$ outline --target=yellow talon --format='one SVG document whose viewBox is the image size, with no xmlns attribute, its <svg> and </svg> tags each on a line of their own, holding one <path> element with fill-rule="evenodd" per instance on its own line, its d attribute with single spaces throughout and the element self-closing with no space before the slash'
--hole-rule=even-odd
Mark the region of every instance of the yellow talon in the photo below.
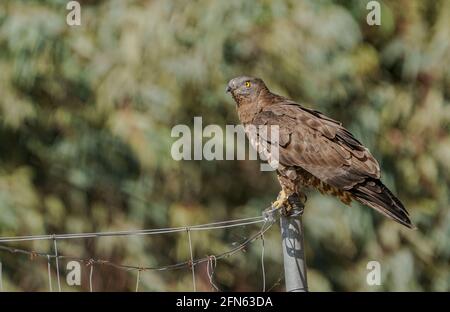
<svg viewBox="0 0 450 312">
<path fill-rule="evenodd" d="M 278 196 L 276 201 L 272 203 L 272 207 L 278 209 L 280 209 L 284 207 L 288 207 L 289 206 L 288 199 L 284 190 L 281 190 Z"/>
</svg>

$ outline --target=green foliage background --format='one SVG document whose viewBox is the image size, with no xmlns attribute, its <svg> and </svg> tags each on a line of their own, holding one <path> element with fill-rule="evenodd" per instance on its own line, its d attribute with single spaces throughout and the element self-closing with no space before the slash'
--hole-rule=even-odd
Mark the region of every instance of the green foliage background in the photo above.
<svg viewBox="0 0 450 312">
<path fill-rule="evenodd" d="M 260 172 L 257 161 L 173 161 L 170 155 L 172 127 L 177 124 L 192 125 L 194 116 L 202 116 L 204 124 L 238 124 L 233 101 L 224 91 L 228 79 L 244 74 L 262 77 L 270 88 L 338 119 L 369 147 L 382 166 L 382 180 L 395 191 L 410 212 L 419 229 L 412 232 L 355 203 L 351 208 L 315 192 L 310 192 L 304 217 L 310 290 L 315 291 L 407 290 L 450 291 L 450 191 L 450 1 L 399 0 L 382 2 L 382 26 L 367 26 L 366 1 L 143 1 L 82 1 L 82 27 L 69 27 L 66 23 L 66 0 L 2 0 L 0 6 L 0 236 L 136 229 L 186 225 L 259 215 L 277 195 L 278 186 L 274 173 Z M 86 258 L 99 257 L 126 264 L 156 266 L 187 260 L 189 254 L 184 233 L 154 237 L 110 238 L 66 241 L 60 244 L 60 253 Z M 217 263 L 216 284 L 223 290 L 259 290 L 262 286 L 260 259 L 261 244 L 257 241 L 247 251 Z M 46 259 L 30 259 L 26 256 L 0 251 L 3 268 L 3 283 L 5 290 L 48 290 Z M 195 257 L 223 252 L 258 229 L 250 227 L 232 230 L 192 233 Z M 140 290 L 191 290 L 190 270 L 160 272 L 142 271 Z M 279 231 L 275 226 L 266 236 L 265 250 L 267 285 L 272 290 L 283 290 Z M 135 290 L 136 275 L 96 265 L 94 273 L 94 290 Z M 381 262 L 382 286 L 366 285 L 367 263 L 372 260 Z M 38 251 L 52 251 L 50 242 L 7 244 Z M 197 268 L 198 289 L 211 290 L 204 265 Z M 62 280 L 64 290 L 88 290 L 88 269 L 84 266 L 82 287 L 68 287 Z"/>
</svg>

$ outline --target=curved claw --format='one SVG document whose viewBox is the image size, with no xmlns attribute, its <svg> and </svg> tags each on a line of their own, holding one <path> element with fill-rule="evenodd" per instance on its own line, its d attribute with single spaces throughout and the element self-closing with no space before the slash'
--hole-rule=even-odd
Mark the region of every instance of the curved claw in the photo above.
<svg viewBox="0 0 450 312">
<path fill-rule="evenodd" d="M 298 216 L 303 214 L 304 208 L 304 204 L 307 199 L 306 195 L 303 193 L 298 193 L 300 194 L 295 193 L 288 196 L 284 190 L 281 190 L 278 196 L 276 201 L 272 203 L 272 208 L 280 209 L 282 214 L 286 216 Z"/>
</svg>

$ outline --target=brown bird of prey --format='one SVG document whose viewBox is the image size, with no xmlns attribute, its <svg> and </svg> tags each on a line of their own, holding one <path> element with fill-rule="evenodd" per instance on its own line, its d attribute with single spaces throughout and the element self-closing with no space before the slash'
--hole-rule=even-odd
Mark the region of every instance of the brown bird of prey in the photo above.
<svg viewBox="0 0 450 312">
<path fill-rule="evenodd" d="M 252 77 L 240 76 L 229 81 L 226 91 L 231 93 L 237 105 L 238 116 L 252 145 L 258 150 L 255 142 L 260 142 L 260 145 L 270 146 L 270 136 L 248 131 L 250 127 L 257 128 L 263 126 L 278 126 L 278 143 L 277 175 L 281 188 L 278 198 L 272 205 L 277 208 L 283 208 L 287 211 L 297 207 L 303 212 L 303 204 L 307 198 L 301 190 L 306 187 L 316 187 L 320 192 L 338 197 L 342 202 L 349 204 L 355 200 L 410 228 L 414 227 L 404 206 L 380 180 L 380 168 L 378 162 L 365 147 L 340 123 L 315 110 L 306 108 L 295 102 L 282 96 L 272 93 L 261 79 Z M 265 156 L 270 159 L 270 151 Z"/>
</svg>

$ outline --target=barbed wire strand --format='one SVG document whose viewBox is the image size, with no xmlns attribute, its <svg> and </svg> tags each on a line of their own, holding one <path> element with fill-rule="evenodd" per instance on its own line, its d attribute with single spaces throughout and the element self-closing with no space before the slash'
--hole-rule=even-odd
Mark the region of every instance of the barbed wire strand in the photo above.
<svg viewBox="0 0 450 312">
<path fill-rule="evenodd" d="M 52 286 L 51 273 L 51 262 L 50 257 L 51 256 L 47 255 L 47 268 L 48 274 L 49 290 L 51 292 L 53 292 Z"/>
<path fill-rule="evenodd" d="M 139 235 L 154 235 L 181 232 L 186 230 L 186 226 L 183 227 L 174 227 L 153 229 L 120 231 L 97 232 L 62 234 L 17 236 L 11 237 L 0 237 L 0 243 L 11 242 L 45 240 L 56 239 L 60 240 L 69 239 L 77 239 L 103 237 Z M 264 222 L 264 216 L 257 216 L 259 217 L 254 217 L 232 220 L 216 222 L 198 225 L 189 226 L 191 231 L 200 231 L 211 230 L 235 227 L 260 223 Z"/>
<path fill-rule="evenodd" d="M 57 277 L 58 291 L 61 292 L 60 274 L 59 269 L 59 262 L 58 251 L 56 238 L 54 234 L 53 235 L 54 248 L 55 258 L 56 267 Z"/>
<path fill-rule="evenodd" d="M 219 291 L 219 289 L 216 284 L 215 284 L 213 279 L 214 277 L 215 270 L 217 265 L 217 260 L 215 256 L 213 255 L 209 256 L 208 255 L 208 260 L 206 269 L 210 284 L 213 288 L 212 289 L 216 291 Z"/>
<path fill-rule="evenodd" d="M 190 264 L 192 275 L 193 289 L 195 293 L 196 291 L 196 287 L 195 270 L 195 266 L 193 256 L 192 244 L 190 228 L 188 227 L 186 227 L 187 234 L 188 238 L 189 249 L 190 253 Z"/>
<path fill-rule="evenodd" d="M 51 258 L 55 258 L 57 272 L 59 292 L 61 291 L 58 259 L 65 259 L 88 263 L 106 265 L 118 269 L 127 271 L 140 270 L 152 270 L 157 271 L 174 270 L 189 267 L 192 271 L 192 266 L 197 265 L 201 263 L 210 261 L 211 257 L 214 257 L 215 261 L 231 256 L 243 249 L 249 244 L 258 239 L 262 238 L 264 233 L 269 230 L 276 220 L 274 213 L 278 209 L 271 209 L 264 212 L 263 216 L 259 217 L 255 217 L 197 225 L 189 227 L 190 230 L 208 230 L 218 228 L 224 228 L 249 225 L 264 222 L 259 231 L 235 247 L 223 253 L 194 260 L 192 255 L 190 260 L 164 266 L 154 267 L 143 267 L 128 265 L 114 263 L 108 260 L 100 259 L 87 259 L 71 256 L 67 256 L 58 254 L 56 239 L 79 238 L 85 238 L 105 236 L 130 235 L 153 234 L 161 234 L 179 232 L 182 230 L 186 231 L 186 227 L 171 228 L 131 231 L 102 232 L 74 234 L 50 235 L 25 236 L 0 238 L 0 242 L 12 242 L 28 240 L 32 240 L 53 239 L 54 243 L 55 253 L 51 254 L 4 246 L 0 245 L 0 250 L 4 250 L 13 253 L 18 253 L 30 255 L 32 259 L 37 256 Z"/>
</svg>

